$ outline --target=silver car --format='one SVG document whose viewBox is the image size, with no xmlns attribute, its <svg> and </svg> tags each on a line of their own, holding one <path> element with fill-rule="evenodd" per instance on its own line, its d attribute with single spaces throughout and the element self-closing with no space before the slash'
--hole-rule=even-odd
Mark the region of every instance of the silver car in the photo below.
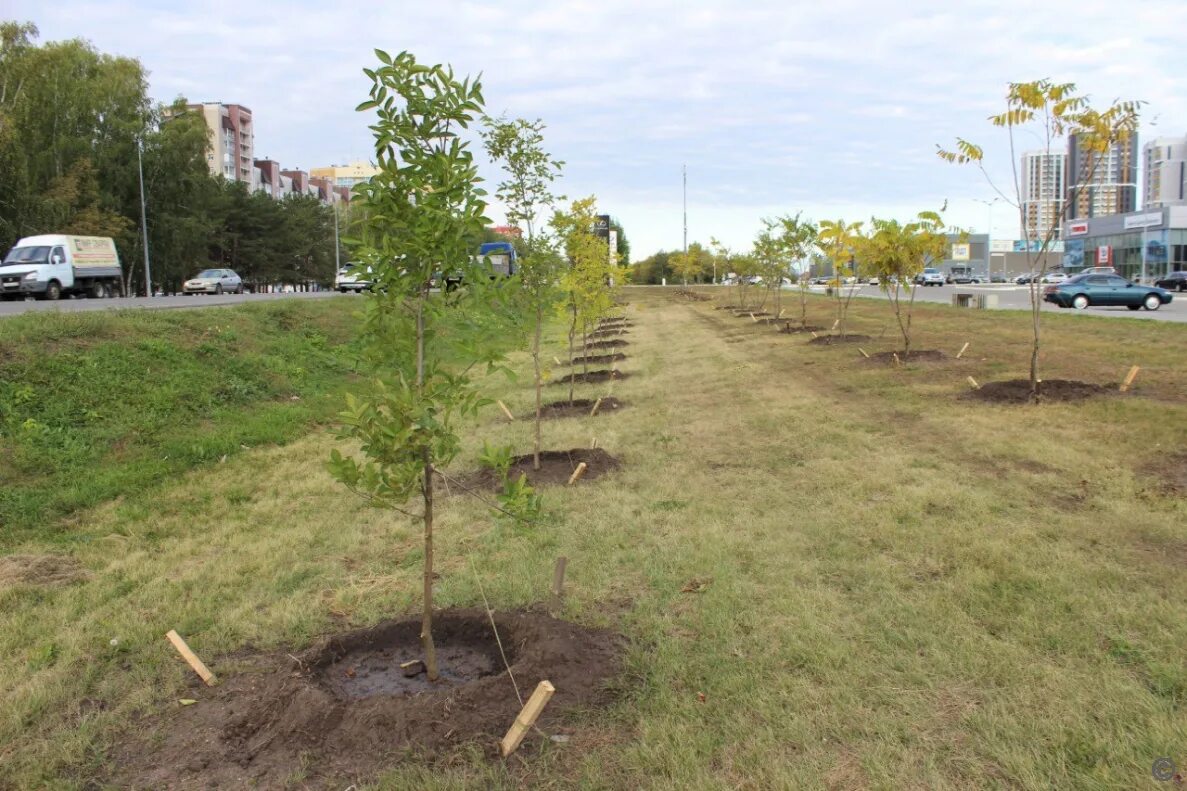
<svg viewBox="0 0 1187 791">
<path fill-rule="evenodd" d="M 242 279 L 231 269 L 209 269 L 201 272 L 195 277 L 185 282 L 183 288 L 184 294 L 220 294 L 227 293 L 242 294 L 244 290 Z"/>
</svg>

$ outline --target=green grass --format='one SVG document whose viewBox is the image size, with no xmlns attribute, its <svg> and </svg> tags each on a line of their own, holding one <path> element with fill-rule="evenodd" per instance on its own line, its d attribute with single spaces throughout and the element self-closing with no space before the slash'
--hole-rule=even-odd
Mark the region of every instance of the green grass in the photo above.
<svg viewBox="0 0 1187 791">
<path fill-rule="evenodd" d="M 1143 366 L 1133 396 L 1037 407 L 991 407 L 963 399 L 968 374 L 981 381 L 1025 375 L 1027 316 L 920 306 L 918 347 L 954 351 L 971 339 L 968 360 L 895 369 L 867 364 L 853 348 L 815 348 L 745 319 L 673 299 L 669 289 L 631 289 L 628 378 L 613 389 L 629 406 L 611 415 L 548 422 L 544 446 L 555 449 L 599 444 L 624 460 L 621 472 L 581 486 L 546 491 L 550 521 L 534 529 L 494 523 L 482 504 L 456 496 L 445 499 L 436 530 L 440 607 L 480 605 L 479 581 L 496 608 L 523 607 L 546 599 L 555 556 L 569 557 L 565 617 L 622 631 L 631 640 L 621 698 L 608 710 L 574 716 L 572 740 L 503 764 L 467 750 L 442 766 L 399 765 L 377 783 L 384 788 L 1154 788 L 1149 765 L 1160 755 L 1187 764 L 1187 621 L 1181 615 L 1187 592 L 1187 501 L 1160 488 L 1159 464 L 1187 446 L 1187 373 L 1179 358 L 1183 329 L 1153 323 L 1057 316 L 1048 318 L 1044 376 L 1117 382 L 1131 363 Z M 92 577 L 67 586 L 0 585 L 0 761 L 13 787 L 79 787 L 110 769 L 106 749 L 145 712 L 177 711 L 176 698 L 202 696 L 161 635 L 176 627 L 219 674 L 234 673 L 234 651 L 304 646 L 318 635 L 416 610 L 419 586 L 419 527 L 400 515 L 368 508 L 328 478 L 323 464 L 337 441 L 319 430 L 282 446 L 257 447 L 163 483 L 152 498 L 122 498 L 77 512 L 70 523 L 95 539 L 68 546 L 29 533 L 13 550 L 32 554 L 66 550 Z M 531 424 L 507 422 L 493 406 L 472 425 L 457 470 L 471 469 L 484 440 L 530 449 Z M 875 336 L 870 353 L 898 346 L 887 305 L 854 301 L 853 330 Z M 528 377 L 489 379 L 489 394 L 523 415 L 533 400 Z M 831 325 L 828 303 L 813 299 L 811 321 Z M 680 591 L 692 579 L 710 580 L 699 594 Z M 579 397 L 600 396 L 603 386 L 581 386 Z M 544 357 L 562 353 L 558 331 Z"/>
<path fill-rule="evenodd" d="M 32 534 L 44 539 L 49 533 L 65 544 L 80 538 L 61 518 L 88 507 L 165 482 L 196 466 L 217 461 L 257 445 L 290 441 L 340 407 L 339 392 L 351 373 L 344 349 L 353 335 L 353 310 L 344 300 L 295 301 L 231 309 L 34 314 L 0 321 L 0 523 L 5 528 L 0 547 Z"/>
</svg>

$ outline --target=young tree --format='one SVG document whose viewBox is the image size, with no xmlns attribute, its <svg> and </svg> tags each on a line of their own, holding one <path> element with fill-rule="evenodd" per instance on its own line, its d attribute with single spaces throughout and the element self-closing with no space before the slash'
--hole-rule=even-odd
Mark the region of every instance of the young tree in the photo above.
<svg viewBox="0 0 1187 791">
<path fill-rule="evenodd" d="M 765 287 L 763 296 L 758 306 L 758 310 L 762 310 L 773 293 L 775 295 L 774 310 L 778 311 L 784 278 L 788 271 L 788 262 L 784 260 L 782 247 L 777 236 L 778 223 L 768 219 L 763 219 L 763 229 L 756 237 L 753 243 L 752 253 L 758 268 L 758 274 L 762 279 Z"/>
<path fill-rule="evenodd" d="M 847 312 L 855 289 L 844 289 L 844 273 L 849 270 L 855 278 L 860 275 L 856 249 L 862 244 L 861 221 L 849 224 L 842 219 L 833 221 L 827 220 L 821 222 L 818 237 L 822 251 L 832 263 L 834 274 L 833 281 L 836 285 L 832 290 L 835 301 L 838 333 L 841 337 L 845 336 Z"/>
<path fill-rule="evenodd" d="M 533 361 L 535 393 L 535 426 L 533 448 L 533 469 L 540 469 L 542 418 L 542 389 L 543 381 L 540 353 L 545 306 L 555 301 L 554 290 L 562 269 L 561 259 L 551 238 L 535 231 L 536 218 L 541 211 L 564 197 L 553 195 L 551 188 L 563 165 L 543 149 L 543 121 L 497 119 L 486 117 L 486 130 L 482 133 L 488 155 L 505 169 L 507 178 L 498 185 L 497 195 L 506 205 L 509 225 L 526 229 L 523 254 L 519 257 L 519 278 L 532 314 L 532 331 L 531 354 Z"/>
<path fill-rule="evenodd" d="M 1101 111 L 1090 106 L 1088 97 L 1077 93 L 1076 84 L 1039 81 L 1009 84 L 1005 111 L 989 118 L 993 126 L 1006 129 L 1013 176 L 1012 194 L 1006 194 L 991 178 L 983 163 L 983 148 L 959 137 L 954 152 L 937 146 L 937 154 L 946 161 L 959 164 L 975 163 L 993 189 L 1019 212 L 1020 228 L 1026 228 L 1025 210 L 1022 203 L 1023 187 L 1018 169 L 1016 138 L 1019 131 L 1037 134 L 1047 154 L 1063 136 L 1075 135 L 1082 150 L 1087 153 L 1076 177 L 1077 188 L 1068 192 L 1063 219 L 1071 219 L 1084 189 L 1089 188 L 1099 165 L 1114 146 L 1126 143 L 1136 134 L 1141 101 L 1116 101 Z M 1053 222 L 1035 250 L 1027 249 L 1027 260 L 1031 272 L 1035 273 L 1029 288 L 1032 319 L 1032 344 L 1030 364 L 1030 388 L 1032 401 L 1039 401 L 1039 361 L 1041 337 L 1041 280 L 1046 271 L 1049 250 L 1057 230 L 1057 224 Z"/>
<path fill-rule="evenodd" d="M 414 517 L 423 523 L 424 544 L 422 641 L 429 680 L 440 677 L 432 638 L 434 490 L 434 470 L 446 465 L 461 450 L 455 419 L 475 412 L 482 402 L 467 372 L 478 363 L 494 368 L 499 356 L 486 323 L 503 289 L 492 287 L 481 261 L 472 261 L 472 243 L 488 223 L 473 154 L 460 135 L 482 111 L 483 98 L 478 80 L 458 80 L 448 66 L 423 66 L 407 51 L 393 57 L 376 49 L 380 67 L 363 70 L 371 80 L 370 99 L 359 105 L 359 111 L 374 110 L 375 157 L 380 173 L 353 189 L 366 210 L 362 238 L 348 240 L 356 260 L 371 267 L 376 286 L 366 300 L 362 331 L 362 359 L 374 378 L 374 389 L 360 397 L 348 396 L 342 435 L 359 443 L 362 460 L 333 451 L 328 468 L 337 479 L 378 505 L 397 509 L 418 492 L 424 509 Z M 440 271 L 460 271 L 466 285 L 448 295 L 434 293 L 430 283 Z M 469 364 L 458 371 L 458 359 Z"/>
<path fill-rule="evenodd" d="M 809 291 L 809 268 L 803 265 L 804 260 L 812 254 L 817 240 L 817 229 L 814 223 L 801 217 L 801 213 L 797 212 L 794 216 L 786 215 L 777 218 L 779 229 L 778 239 L 784 255 L 794 264 L 798 264 L 796 282 L 800 298 L 801 314 L 801 327 L 807 327 L 806 316 L 807 295 Z"/>
<path fill-rule="evenodd" d="M 913 311 L 917 286 L 914 279 L 927 265 L 943 259 L 947 242 L 947 236 L 940 214 L 935 212 L 921 212 L 916 221 L 903 225 L 894 220 L 871 219 L 871 231 L 864 243 L 863 256 L 871 271 L 878 276 L 881 290 L 887 295 L 903 339 L 903 357 L 909 356 L 911 349 L 911 334 Z"/>
<path fill-rule="evenodd" d="M 683 285 L 687 286 L 690 280 L 695 283 L 699 283 L 701 279 L 706 273 L 712 261 L 711 256 L 700 243 L 695 242 L 690 244 L 687 253 L 679 252 L 672 255 L 669 260 L 669 264 L 673 272 L 681 276 Z"/>
</svg>

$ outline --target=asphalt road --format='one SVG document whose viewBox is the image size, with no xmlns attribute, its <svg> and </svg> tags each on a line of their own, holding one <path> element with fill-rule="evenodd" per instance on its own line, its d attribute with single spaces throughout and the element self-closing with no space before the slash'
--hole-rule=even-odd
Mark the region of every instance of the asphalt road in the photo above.
<svg viewBox="0 0 1187 791">
<path fill-rule="evenodd" d="M 953 293 L 982 294 L 996 294 L 998 298 L 998 309 L 1030 310 L 1029 286 L 1010 285 L 945 285 L 941 287 L 921 287 L 917 289 L 916 301 L 951 304 Z M 1175 293 L 1172 302 L 1156 311 L 1131 311 L 1124 307 L 1090 307 L 1082 311 L 1070 309 L 1061 309 L 1049 303 L 1043 303 L 1043 311 L 1077 315 L 1120 317 L 1128 319 L 1187 322 L 1187 293 Z M 854 296 L 872 298 L 886 298 L 878 286 L 867 286 L 857 289 Z M 814 293 L 825 293 L 825 287 L 811 287 Z"/>
<path fill-rule="evenodd" d="M 73 298 L 54 301 L 0 301 L 0 318 L 36 311 L 58 311 L 65 312 L 124 309 L 132 308 L 147 309 L 178 309 L 233 305 L 292 299 L 314 299 L 339 296 L 335 291 L 273 293 L 267 294 L 171 296 L 147 298 L 142 297 L 107 299 Z"/>
</svg>

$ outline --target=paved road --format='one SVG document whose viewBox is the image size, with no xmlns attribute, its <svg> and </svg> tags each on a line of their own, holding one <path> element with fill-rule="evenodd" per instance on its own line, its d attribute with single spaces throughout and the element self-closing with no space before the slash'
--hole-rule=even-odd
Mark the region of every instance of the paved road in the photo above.
<svg viewBox="0 0 1187 791">
<path fill-rule="evenodd" d="M 922 287 L 917 290 L 916 302 L 936 302 L 950 304 L 954 293 L 986 294 L 998 294 L 998 309 L 1030 310 L 1029 286 L 1007 285 L 947 285 L 940 287 Z M 1187 322 L 1187 293 L 1176 293 L 1172 302 L 1156 311 L 1130 311 L 1124 307 L 1090 307 L 1082 311 L 1060 308 L 1044 302 L 1043 311 L 1077 315 L 1089 315 L 1180 322 Z M 863 286 L 855 292 L 855 297 L 886 298 L 878 286 Z M 814 293 L 824 293 L 824 287 L 811 287 Z"/>
<path fill-rule="evenodd" d="M 289 299 L 312 299 L 339 296 L 338 292 L 331 291 L 263 294 L 156 297 L 149 299 L 143 297 L 108 299 L 64 299 L 56 301 L 0 301 L 0 318 L 36 311 L 60 311 L 64 312 L 125 309 L 130 308 L 153 309 L 193 308 L 265 302 Z"/>
</svg>

